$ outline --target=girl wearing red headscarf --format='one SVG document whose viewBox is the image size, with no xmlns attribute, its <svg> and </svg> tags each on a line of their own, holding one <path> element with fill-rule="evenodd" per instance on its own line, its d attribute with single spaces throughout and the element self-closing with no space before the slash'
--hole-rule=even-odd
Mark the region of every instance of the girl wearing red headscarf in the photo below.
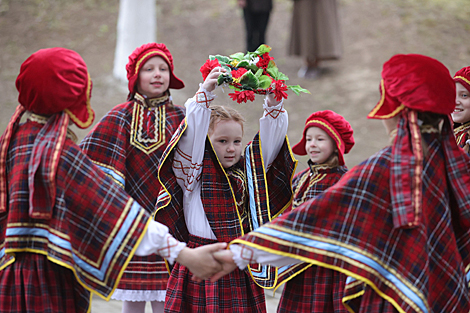
<svg viewBox="0 0 470 313">
<path fill-rule="evenodd" d="M 308 168 L 295 175 L 292 184 L 294 192 L 292 209 L 295 209 L 304 203 L 316 197 L 339 180 L 347 171 L 343 155 L 349 152 L 354 144 L 353 131 L 351 126 L 341 115 L 329 110 L 312 113 L 307 119 L 300 142 L 293 146 L 292 151 L 298 155 L 309 155 Z M 296 312 L 317 312 L 321 313 L 336 312 L 348 313 L 341 301 L 343 296 L 346 278 L 344 274 L 325 268 L 314 266 L 310 263 L 302 263 L 279 268 L 276 289 L 285 282 L 286 284 L 278 306 L 278 312 L 291 312 L 294 307 Z"/>
<path fill-rule="evenodd" d="M 137 48 L 130 56 L 126 67 L 127 73 L 129 93 L 128 101 L 117 106 L 105 115 L 101 120 L 83 140 L 80 145 L 82 149 L 92 160 L 99 167 L 119 184 L 151 214 L 154 210 L 160 186 L 157 174 L 157 169 L 162 155 L 170 139 L 184 117 L 184 108 L 173 104 L 170 89 L 181 89 L 185 85 L 174 73 L 173 56 L 163 43 L 149 43 Z M 164 260 L 156 255 L 145 257 L 134 257 L 125 270 L 118 287 L 111 298 L 123 301 L 123 312 L 144 312 L 147 300 L 151 302 L 154 313 L 163 311 L 167 283 L 169 275 Z"/>
<path fill-rule="evenodd" d="M 454 133 L 456 137 L 457 144 L 462 148 L 468 153 L 470 153 L 470 148 L 469 150 L 470 142 L 470 66 L 463 68 L 456 72 L 454 76 L 454 80 L 456 85 L 456 107 L 452 115 L 453 120 L 455 124 L 454 127 Z"/>
<path fill-rule="evenodd" d="M 393 143 L 350 170 L 334 185 L 317 197 L 294 210 L 232 242 L 230 249 L 216 253 L 216 258 L 227 261 L 226 270 L 213 278 L 213 281 L 236 265 L 242 268 L 251 261 L 278 265 L 301 261 L 339 271 L 348 276 L 343 302 L 351 312 L 470 312 L 469 278 L 470 254 L 470 171 L 468 166 L 470 159 L 456 144 L 449 115 L 455 109 L 455 84 L 446 67 L 436 60 L 422 55 L 395 55 L 383 65 L 380 101 L 369 114 L 368 118 L 383 119 L 387 130 L 394 138 Z"/>
<path fill-rule="evenodd" d="M 41 49 L 30 56 L 22 65 L 16 83 L 19 94 L 19 104 L 0 140 L 0 312 L 89 312 L 91 292 L 108 299 L 118 283 L 125 267 L 134 254 L 142 256 L 158 253 L 163 256 L 171 263 L 175 260 L 182 264 L 190 265 L 196 276 L 209 276 L 221 268 L 219 264 L 209 253 L 226 246 L 200 247 L 198 251 L 187 248 L 185 243 L 178 242 L 168 232 L 168 227 L 154 221 L 146 210 L 125 193 L 123 189 L 99 169 L 75 144 L 76 136 L 68 127 L 71 122 L 82 128 L 90 126 L 94 118 L 94 113 L 90 106 L 92 84 L 84 61 L 76 52 L 62 48 Z M 24 113 L 28 117 L 21 122 Z"/>
</svg>

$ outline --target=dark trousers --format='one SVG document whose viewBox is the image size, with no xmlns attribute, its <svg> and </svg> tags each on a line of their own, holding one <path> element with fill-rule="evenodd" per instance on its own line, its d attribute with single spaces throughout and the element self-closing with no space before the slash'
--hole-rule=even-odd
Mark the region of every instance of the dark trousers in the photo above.
<svg viewBox="0 0 470 313">
<path fill-rule="evenodd" d="M 265 35 L 269 19 L 270 12 L 254 12 L 244 9 L 244 17 L 246 32 L 246 45 L 247 51 L 255 51 L 260 45 L 265 43 Z"/>
</svg>

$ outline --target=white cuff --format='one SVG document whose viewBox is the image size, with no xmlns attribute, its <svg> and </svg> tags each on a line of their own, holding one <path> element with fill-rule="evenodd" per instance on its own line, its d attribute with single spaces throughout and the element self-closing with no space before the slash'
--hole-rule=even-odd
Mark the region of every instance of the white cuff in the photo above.
<svg viewBox="0 0 470 313">
<path fill-rule="evenodd" d="M 263 106 L 264 110 L 264 112 L 263 117 L 270 116 L 274 119 L 278 118 L 279 115 L 285 112 L 285 111 L 283 108 L 283 101 L 284 99 L 281 100 L 280 103 L 275 106 L 273 106 L 269 107 L 267 103 L 267 97 L 265 97 Z"/>
<path fill-rule="evenodd" d="M 230 244 L 230 249 L 233 254 L 233 259 L 236 264 L 239 268 L 241 270 L 245 269 L 246 268 L 248 264 L 256 263 L 254 251 L 255 250 L 245 245 L 232 244 L 231 246 Z"/>
<path fill-rule="evenodd" d="M 200 82 L 198 92 L 195 94 L 194 99 L 197 103 L 207 108 L 209 108 L 210 104 L 210 102 L 214 100 L 216 97 L 216 95 L 211 92 L 208 91 L 204 88 L 203 87 L 201 83 Z"/>
</svg>

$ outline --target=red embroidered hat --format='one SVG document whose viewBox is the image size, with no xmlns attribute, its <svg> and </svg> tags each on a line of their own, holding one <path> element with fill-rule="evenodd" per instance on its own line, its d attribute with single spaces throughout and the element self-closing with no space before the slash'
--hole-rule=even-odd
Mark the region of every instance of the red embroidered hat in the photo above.
<svg viewBox="0 0 470 313">
<path fill-rule="evenodd" d="M 302 138 L 299 143 L 293 146 L 292 151 L 298 155 L 306 155 L 307 153 L 305 148 L 306 144 L 306 138 L 305 138 L 307 130 L 311 127 L 318 127 L 325 131 L 335 142 L 339 152 L 338 155 L 340 165 L 344 165 L 344 160 L 343 155 L 348 153 L 354 145 L 353 130 L 351 126 L 341 115 L 329 110 L 315 112 L 309 116 L 306 120 Z"/>
<path fill-rule="evenodd" d="M 139 71 L 146 61 L 153 57 L 158 56 L 162 58 L 166 61 L 170 68 L 170 81 L 169 88 L 178 89 L 184 88 L 184 84 L 183 81 L 176 77 L 173 72 L 174 71 L 173 58 L 170 52 L 167 48 L 165 44 L 161 43 L 149 43 L 141 46 L 134 50 L 132 54 L 129 57 L 129 61 L 126 66 L 128 83 L 129 92 L 133 94 L 137 91 L 136 86 L 139 75 Z"/>
<path fill-rule="evenodd" d="M 20 72 L 16 80 L 16 87 L 19 92 L 18 102 L 28 110 L 41 115 L 49 115 L 64 111 L 68 114 L 73 122 L 80 128 L 86 128 L 90 126 L 94 119 L 95 115 L 90 105 L 90 100 L 92 87 L 92 83 L 85 63 L 79 54 L 71 50 L 58 47 L 56 48 L 42 49 L 33 54 L 21 65 Z"/>
<path fill-rule="evenodd" d="M 387 119 L 395 116 L 406 107 L 416 111 L 436 113 L 446 115 L 454 111 L 455 103 L 455 84 L 451 77 L 447 68 L 440 62 L 432 58 L 422 55 L 412 54 L 402 55 L 394 56 L 383 65 L 381 86 L 380 84 L 381 98 L 377 104 L 368 115 L 368 118 L 383 119 Z"/>
<path fill-rule="evenodd" d="M 468 67 L 465 67 L 456 72 L 453 79 L 454 79 L 454 83 L 455 82 L 461 83 L 470 93 L 470 66 L 466 66 Z"/>
</svg>

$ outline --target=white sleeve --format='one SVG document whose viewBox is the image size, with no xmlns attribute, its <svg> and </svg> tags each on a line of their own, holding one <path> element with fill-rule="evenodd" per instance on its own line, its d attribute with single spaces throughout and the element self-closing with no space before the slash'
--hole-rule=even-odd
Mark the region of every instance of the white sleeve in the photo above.
<svg viewBox="0 0 470 313">
<path fill-rule="evenodd" d="M 171 264 L 173 264 L 179 253 L 185 246 L 186 248 L 186 243 L 181 242 L 177 241 L 174 237 L 169 234 L 168 227 L 158 222 L 152 220 L 149 225 L 148 228 L 135 252 L 135 255 L 140 256 L 145 256 L 153 254 L 157 254 L 164 258 Z"/>
<path fill-rule="evenodd" d="M 205 142 L 208 131 L 211 113 L 209 106 L 210 102 L 216 97 L 212 94 L 201 87 L 194 97 L 187 100 L 185 104 L 186 108 L 186 115 L 187 127 L 183 135 L 180 139 L 176 148 L 172 167 L 179 184 L 185 194 L 190 193 L 196 189 L 197 184 L 200 184 L 200 177 L 202 170 L 202 165 L 204 154 Z"/>
<path fill-rule="evenodd" d="M 271 164 L 277 156 L 284 142 L 287 133 L 288 123 L 288 116 L 287 112 L 283 107 L 283 100 L 277 105 L 273 107 L 268 107 L 267 102 L 267 98 L 265 98 L 265 102 L 263 106 L 264 110 L 264 114 L 260 121 L 260 132 L 259 134 L 265 170 L 268 170 Z"/>
<path fill-rule="evenodd" d="M 241 244 L 230 244 L 230 249 L 233 254 L 233 259 L 237 266 L 242 270 L 246 268 L 248 264 L 258 263 L 264 265 L 272 265 L 277 267 L 281 267 L 287 265 L 301 263 L 302 261 L 292 258 L 284 256 L 274 254 L 261 250 Z"/>
</svg>

